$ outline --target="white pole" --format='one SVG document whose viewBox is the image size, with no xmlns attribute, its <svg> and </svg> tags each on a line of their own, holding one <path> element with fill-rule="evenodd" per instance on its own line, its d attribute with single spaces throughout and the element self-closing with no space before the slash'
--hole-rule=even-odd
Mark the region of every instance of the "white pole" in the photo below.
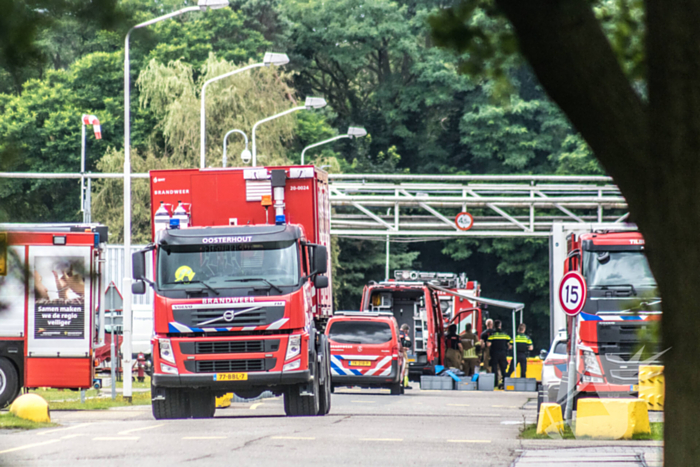
<svg viewBox="0 0 700 467">
<path fill-rule="evenodd" d="M 516 340 L 517 336 L 516 319 L 516 315 L 518 311 L 517 309 L 512 311 L 513 335 L 513 359 L 512 363 L 513 373 L 517 378 L 517 344 Z M 505 377 L 504 375 L 504 381 Z M 522 368 L 521 371 L 522 373 Z M 505 385 L 505 380 L 504 384 Z"/>
<path fill-rule="evenodd" d="M 132 361 L 132 327 L 131 264 L 131 191 L 130 138 L 130 76 L 129 43 L 130 34 L 136 29 L 148 26 L 163 20 L 177 16 L 187 12 L 200 10 L 199 6 L 185 8 L 136 25 L 129 30 L 125 38 L 124 79 L 124 185 L 124 274 L 122 282 L 123 310 L 123 339 L 122 352 L 124 356 L 123 365 L 124 369 L 123 396 L 125 400 L 131 401 L 132 395 L 131 365 Z"/>
<path fill-rule="evenodd" d="M 248 138 L 246 134 L 242 131 L 238 129 L 233 129 L 226 133 L 223 144 L 223 156 L 222 165 L 225 169 L 227 165 L 227 140 L 228 136 L 232 133 L 239 133 L 244 136 L 245 144 L 245 149 L 248 150 Z"/>
<path fill-rule="evenodd" d="M 388 234 L 386 237 L 386 254 L 385 275 L 385 281 L 389 281 L 390 267 L 390 237 Z"/>
<path fill-rule="evenodd" d="M 291 113 L 297 111 L 307 109 L 307 106 L 299 106 L 287 110 L 272 116 L 259 121 L 254 124 L 252 131 L 252 167 L 256 167 L 256 155 L 257 157 L 256 148 L 256 128 L 261 124 Z"/>
<path fill-rule="evenodd" d="M 576 387 L 577 375 L 577 342 L 578 338 L 577 333 L 577 325 L 578 317 L 576 316 L 572 318 L 572 327 L 569 359 L 568 368 L 568 375 L 566 401 L 565 420 L 571 427 L 573 413 L 574 395 Z"/>
<path fill-rule="evenodd" d="M 200 168 L 204 170 L 206 162 L 205 160 L 206 148 L 206 125 L 205 120 L 206 114 L 205 101 L 206 87 L 212 83 L 219 80 L 250 69 L 266 66 L 265 62 L 251 65 L 220 75 L 205 82 L 202 88 L 200 110 Z"/>
<path fill-rule="evenodd" d="M 84 184 L 85 161 L 86 141 L 86 126 L 81 115 L 82 138 L 81 147 L 81 185 L 80 196 L 81 212 L 83 212 L 83 223 L 87 223 L 85 216 L 85 202 L 84 195 L 85 197 Z"/>
<path fill-rule="evenodd" d="M 307 150 L 339 139 L 348 138 L 351 136 L 349 135 L 341 135 L 334 137 L 308 146 L 303 149 L 301 155 L 301 165 L 304 165 L 304 159 L 305 153 Z"/>
<path fill-rule="evenodd" d="M 129 44 L 130 33 L 136 28 L 132 28 L 127 34 L 125 40 L 124 87 L 124 110 L 125 114 L 124 133 L 124 240 L 124 276 L 122 282 L 123 310 L 123 333 L 122 352 L 124 356 L 123 369 L 123 398 L 130 402 L 132 397 L 131 362 L 131 351 L 132 347 L 131 334 L 132 311 L 131 280 L 131 182 L 130 173 L 131 169 L 130 162 L 130 77 Z M 113 381 L 113 387 L 117 383 Z"/>
</svg>

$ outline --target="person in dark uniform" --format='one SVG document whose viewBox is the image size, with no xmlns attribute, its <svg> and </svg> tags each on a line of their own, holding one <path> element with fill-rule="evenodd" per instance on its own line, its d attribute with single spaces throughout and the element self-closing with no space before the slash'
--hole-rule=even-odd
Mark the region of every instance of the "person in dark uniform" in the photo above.
<svg viewBox="0 0 700 467">
<path fill-rule="evenodd" d="M 460 338 L 457 334 L 457 328 L 456 324 L 451 324 L 448 329 L 448 332 L 446 336 L 446 343 L 445 366 L 448 368 L 454 368 L 461 369 L 463 349 Z"/>
<path fill-rule="evenodd" d="M 481 333 L 480 338 L 480 342 L 482 351 L 481 360 L 484 366 L 484 371 L 488 373 L 492 373 L 490 354 L 490 350 L 487 344 L 489 338 L 495 331 L 492 319 L 487 319 L 485 323 L 486 329 Z"/>
<path fill-rule="evenodd" d="M 526 327 L 525 323 L 521 323 L 518 328 L 518 331 L 515 339 L 517 363 L 521 367 L 520 377 L 526 377 L 527 371 L 527 362 L 528 352 L 533 350 L 533 343 L 529 336 L 525 335 Z M 512 375 L 516 367 L 512 359 L 507 374 L 508 378 Z M 510 338 L 509 345 L 509 350 L 513 349 L 513 340 Z"/>
<path fill-rule="evenodd" d="M 408 349 L 412 348 L 412 342 L 410 338 L 410 327 L 405 323 L 400 327 L 399 337 L 399 341 L 401 345 L 401 351 L 403 355 L 403 359 L 404 363 L 402 369 L 402 374 L 401 379 L 404 389 L 413 389 L 409 384 L 408 371 L 409 362 L 408 361 L 408 355 L 407 353 Z"/>
<path fill-rule="evenodd" d="M 500 320 L 494 321 L 495 332 L 489 336 L 487 344 L 489 348 L 491 357 L 491 365 L 495 381 L 496 387 L 502 387 L 503 382 L 502 379 L 506 376 L 507 360 L 507 355 L 508 345 L 511 337 L 502 330 L 502 324 Z M 501 375 L 499 378 L 499 370 Z"/>
</svg>

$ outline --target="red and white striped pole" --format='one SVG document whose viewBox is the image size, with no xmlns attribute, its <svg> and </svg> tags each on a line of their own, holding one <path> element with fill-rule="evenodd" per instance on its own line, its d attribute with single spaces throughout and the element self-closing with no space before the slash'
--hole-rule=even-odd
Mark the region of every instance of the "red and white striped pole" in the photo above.
<svg viewBox="0 0 700 467">
<path fill-rule="evenodd" d="M 84 180 L 85 166 L 86 133 L 86 125 L 92 125 L 96 140 L 102 138 L 102 136 L 100 123 L 97 117 L 93 115 L 83 114 L 82 117 L 82 136 L 81 159 L 81 212 L 83 212 L 83 222 L 88 223 L 91 221 L 90 208 L 89 204 L 88 204 L 86 213 L 86 198 L 88 203 L 90 198 L 90 194 L 85 192 Z M 88 185 L 88 192 L 91 187 Z"/>
</svg>

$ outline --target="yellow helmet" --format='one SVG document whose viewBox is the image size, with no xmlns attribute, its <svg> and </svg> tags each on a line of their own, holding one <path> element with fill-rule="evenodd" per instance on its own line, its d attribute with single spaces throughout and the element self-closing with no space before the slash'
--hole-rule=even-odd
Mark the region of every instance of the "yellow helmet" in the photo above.
<svg viewBox="0 0 700 467">
<path fill-rule="evenodd" d="M 195 275 L 195 273 L 192 268 L 186 265 L 183 265 L 178 268 L 175 273 L 175 282 L 179 282 L 183 281 L 187 278 L 187 281 L 192 281 Z"/>
</svg>

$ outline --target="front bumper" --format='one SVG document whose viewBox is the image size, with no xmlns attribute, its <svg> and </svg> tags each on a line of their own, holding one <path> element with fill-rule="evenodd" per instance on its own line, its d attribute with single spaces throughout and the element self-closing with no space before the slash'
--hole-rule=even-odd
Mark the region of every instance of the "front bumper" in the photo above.
<svg viewBox="0 0 700 467">
<path fill-rule="evenodd" d="M 246 389 L 256 387 L 270 387 L 306 383 L 310 382 L 312 378 L 309 370 L 281 372 L 248 373 L 248 379 L 243 381 L 214 381 L 214 373 L 204 374 L 189 374 L 177 375 L 153 374 L 153 386 L 158 387 L 181 388 L 197 388 L 228 391 L 226 390 Z"/>
<path fill-rule="evenodd" d="M 395 359 L 391 365 L 391 370 L 390 374 L 381 376 L 369 375 L 371 376 L 361 375 L 344 375 L 332 374 L 331 379 L 333 386 L 343 386 L 376 387 L 386 386 L 400 381 L 400 374 L 398 368 L 398 363 Z"/>
</svg>

